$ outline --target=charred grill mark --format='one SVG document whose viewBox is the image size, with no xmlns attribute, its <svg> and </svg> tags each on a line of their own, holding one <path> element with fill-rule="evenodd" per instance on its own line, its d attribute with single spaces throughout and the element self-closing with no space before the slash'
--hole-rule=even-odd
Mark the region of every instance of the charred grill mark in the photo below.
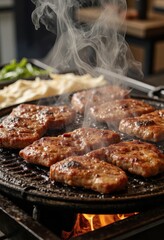
<svg viewBox="0 0 164 240">
<path fill-rule="evenodd" d="M 13 123 L 18 122 L 20 119 L 21 118 L 16 116 L 12 117 L 14 116 L 9 116 L 8 118 L 8 122 Z"/>
<path fill-rule="evenodd" d="M 120 107 L 120 109 L 125 110 L 129 108 L 128 104 L 122 104 Z"/>
<path fill-rule="evenodd" d="M 4 126 L 2 122 L 2 127 L 3 129 L 5 124 L 8 129 L 9 130 L 10 130 L 16 127 L 17 125 L 18 127 L 19 122 L 20 124 L 21 118 L 17 116 L 8 116 L 4 121 Z"/>
<path fill-rule="evenodd" d="M 138 124 L 136 125 L 140 127 L 141 126 L 150 126 L 155 125 L 155 122 L 152 120 L 145 120 L 147 121 L 143 120 L 143 122 L 141 119 L 139 122 L 138 120 L 136 124 Z"/>
<path fill-rule="evenodd" d="M 41 114 L 46 115 L 53 115 L 53 112 L 47 109 L 48 110 L 45 110 L 41 111 Z"/>
<path fill-rule="evenodd" d="M 79 162 L 72 160 L 73 161 L 65 162 L 62 166 L 62 168 L 72 168 L 83 169 L 84 168 L 82 164 Z"/>
</svg>

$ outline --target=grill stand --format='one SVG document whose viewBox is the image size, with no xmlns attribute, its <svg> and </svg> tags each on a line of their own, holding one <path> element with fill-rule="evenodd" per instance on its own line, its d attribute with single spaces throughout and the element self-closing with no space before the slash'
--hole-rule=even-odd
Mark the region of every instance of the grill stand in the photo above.
<svg viewBox="0 0 164 240">
<path fill-rule="evenodd" d="M 5 196 L 0 194 L 1 209 L 0 207 L 0 230 L 5 234 L 1 236 L 0 235 L 0 239 L 29 240 L 60 240 L 61 231 L 63 230 L 68 232 L 72 230 L 74 223 L 76 219 L 76 215 L 68 211 L 59 212 L 55 209 L 39 206 L 27 206 L 24 201 L 24 207 L 29 208 L 28 213 L 23 210 L 20 206 L 22 203 L 16 204 Z M 125 219 L 106 226 L 99 229 L 82 235 L 77 237 L 71 238 L 71 240 L 125 240 L 145 240 L 155 238 L 159 240 L 163 240 L 164 230 L 164 208 L 161 204 L 161 206 L 143 212 Z M 32 212 L 33 218 L 29 214 L 32 208 Z"/>
<path fill-rule="evenodd" d="M 25 240 L 46 240 L 44 239 L 51 240 L 57 240 L 61 239 L 59 238 L 53 233 L 48 229 L 36 221 L 25 212 L 19 207 L 6 197 L 0 194 L 0 201 L 1 205 L 0 210 L 0 229 L 3 233 L 2 237 L 0 239 L 5 239 L 20 240 L 24 239 Z"/>
<path fill-rule="evenodd" d="M 15 201 L 11 201 L 5 196 L 0 194 L 0 200 L 1 204 L 0 209 L 0 229 L 5 235 L 0 235 L 0 239 L 9 239 L 24 240 L 28 239 L 33 240 L 60 240 L 59 236 L 60 236 L 62 230 L 70 232 L 76 219 L 76 215 L 64 208 L 63 210 L 55 208 L 37 205 L 33 205 L 26 201 L 15 199 Z M 164 232 L 164 208 L 161 203 L 159 206 L 152 207 L 138 214 L 123 220 L 101 228 L 92 232 L 87 233 L 77 237 L 71 238 L 73 240 L 123 240 L 144 240 L 156 238 L 159 240 L 163 240 Z M 145 84 L 137 83 L 138 81 L 126 77 L 122 80 L 126 84 L 143 93 L 148 94 L 152 97 L 159 94 L 161 98 L 164 94 L 163 86 L 158 88 Z M 99 69 L 98 73 L 104 74 L 110 80 L 111 75 Z M 118 78 L 118 75 L 114 77 Z"/>
<path fill-rule="evenodd" d="M 91 240 L 126 240 L 143 240 L 154 239 L 163 240 L 164 232 L 164 207 L 160 206 L 160 207 L 153 209 L 148 210 L 144 212 L 132 216 L 125 219 L 106 226 L 92 232 L 89 232 L 84 235 L 73 238 L 72 240 L 86 240 L 84 239 Z"/>
</svg>

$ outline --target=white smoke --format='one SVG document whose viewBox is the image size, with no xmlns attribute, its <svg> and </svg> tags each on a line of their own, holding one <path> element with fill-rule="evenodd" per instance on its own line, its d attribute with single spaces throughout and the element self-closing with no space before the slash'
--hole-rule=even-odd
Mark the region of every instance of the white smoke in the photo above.
<svg viewBox="0 0 164 240">
<path fill-rule="evenodd" d="M 57 36 L 55 44 L 45 59 L 45 62 L 56 69 L 64 71 L 68 71 L 72 69 L 76 69 L 81 73 L 86 73 L 94 74 L 94 67 L 104 68 L 121 74 L 126 75 L 129 69 L 134 70 L 138 75 L 142 75 L 141 66 L 133 57 L 125 40 L 126 29 L 123 24 L 127 9 L 126 0 L 99 0 L 99 4 L 102 9 L 102 13 L 95 23 L 89 25 L 91 26 L 77 24 L 74 20 L 74 13 L 81 6 L 81 2 L 85 2 L 87 4 L 88 1 L 68 0 L 31 0 L 37 6 L 31 16 L 37 30 L 40 26 L 40 23 L 44 24 L 46 28 Z M 94 0 L 88 2 L 94 3 Z"/>
</svg>

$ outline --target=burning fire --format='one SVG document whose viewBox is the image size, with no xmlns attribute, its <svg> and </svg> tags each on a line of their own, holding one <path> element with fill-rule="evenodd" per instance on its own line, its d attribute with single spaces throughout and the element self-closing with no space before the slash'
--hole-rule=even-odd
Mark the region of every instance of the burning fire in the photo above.
<svg viewBox="0 0 164 240">
<path fill-rule="evenodd" d="M 72 232 L 67 232 L 63 231 L 62 235 L 62 239 L 65 240 L 70 239 L 68 238 L 73 237 L 81 235 L 86 233 L 90 231 L 93 231 L 100 228 L 113 223 L 117 221 L 119 221 L 134 215 L 139 213 L 135 212 L 134 213 L 122 214 L 82 214 L 78 214 L 77 217 L 75 224 L 73 228 Z"/>
</svg>

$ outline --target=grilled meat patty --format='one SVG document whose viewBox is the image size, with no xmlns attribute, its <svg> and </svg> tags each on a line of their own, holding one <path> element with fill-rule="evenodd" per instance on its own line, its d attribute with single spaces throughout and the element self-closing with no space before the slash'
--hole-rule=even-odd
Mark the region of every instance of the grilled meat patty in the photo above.
<svg viewBox="0 0 164 240">
<path fill-rule="evenodd" d="M 28 104 L 22 104 L 15 108 L 14 108 L 11 114 L 18 117 L 34 119 L 45 122 L 48 126 L 48 129 L 60 129 L 74 121 L 76 113 L 75 112 L 71 107 L 65 105 L 61 106 L 47 106 Z"/>
<path fill-rule="evenodd" d="M 33 119 L 24 118 L 12 116 L 8 116 L 0 125 L 0 147 L 13 148 L 23 148 L 40 138 L 47 130 L 47 125 L 41 121 L 40 121 Z"/>
<path fill-rule="evenodd" d="M 126 188 L 127 182 L 127 177 L 124 171 L 117 167 L 108 163 L 102 161 L 96 158 L 92 158 L 85 156 L 73 156 L 64 160 L 52 165 L 50 168 L 50 179 L 67 184 L 71 186 L 84 187 L 82 188 L 91 189 L 97 191 L 101 193 L 109 193 L 122 190 Z"/>
<path fill-rule="evenodd" d="M 73 94 L 71 101 L 71 103 L 74 109 L 78 112 L 82 114 L 86 111 L 92 106 L 95 106 L 107 101 L 114 99 L 118 99 L 125 98 L 129 96 L 129 91 L 122 88 L 118 86 L 107 85 L 105 86 L 94 89 L 86 90 L 78 92 Z"/>
<path fill-rule="evenodd" d="M 130 99 L 124 99 L 107 102 L 97 106 L 91 108 L 91 117 L 97 121 L 100 122 L 104 122 L 108 124 L 109 125 L 113 125 L 117 127 L 119 123 L 123 118 L 130 117 L 140 116 L 142 114 L 151 112 L 155 110 L 155 108 L 148 104 L 143 101 L 133 99 L 129 98 Z"/>
<path fill-rule="evenodd" d="M 56 137 L 44 137 L 30 145 L 20 151 L 20 156 L 28 162 L 41 165 L 48 167 L 57 162 L 66 158 L 70 156 L 77 155 L 81 155 L 86 153 L 90 151 L 104 146 L 108 146 L 110 144 L 115 143 L 120 141 L 120 135 L 110 130 L 105 130 L 93 128 L 80 128 L 71 132 L 65 133 Z"/>
<path fill-rule="evenodd" d="M 14 108 L 10 115 L 5 118 L 0 125 L 0 147 L 15 148 L 23 148 L 40 138 L 44 135 L 49 128 L 57 129 L 61 128 L 66 125 L 73 121 L 75 117 L 75 111 L 70 108 L 71 107 L 63 106 L 55 107 L 39 106 L 28 104 L 22 104 L 15 108 Z"/>
<path fill-rule="evenodd" d="M 87 156 L 97 158 L 113 164 L 121 168 L 126 171 L 130 172 L 130 173 L 146 177 L 154 176 L 160 173 L 164 172 L 164 154 L 160 152 L 158 148 L 154 145 L 153 144 L 135 140 L 133 141 L 122 142 L 115 144 L 113 144 L 108 147 L 105 147 L 91 152 L 87 154 Z"/>
<path fill-rule="evenodd" d="M 143 116 L 132 118 L 127 118 L 123 119 L 120 123 L 119 128 L 120 131 L 132 136 L 134 136 L 140 138 L 144 140 L 155 142 L 163 141 L 164 139 L 164 109 L 162 110 L 157 110 L 151 113 L 145 114 L 141 115 Z"/>
<path fill-rule="evenodd" d="M 9 131 L 4 128 L 0 126 L 0 147 L 9 148 L 20 149 L 25 147 L 40 138 L 40 134 L 37 133 L 37 131 L 32 131 L 27 128 L 28 129 L 20 130 L 19 128 L 14 130 Z"/>
</svg>

